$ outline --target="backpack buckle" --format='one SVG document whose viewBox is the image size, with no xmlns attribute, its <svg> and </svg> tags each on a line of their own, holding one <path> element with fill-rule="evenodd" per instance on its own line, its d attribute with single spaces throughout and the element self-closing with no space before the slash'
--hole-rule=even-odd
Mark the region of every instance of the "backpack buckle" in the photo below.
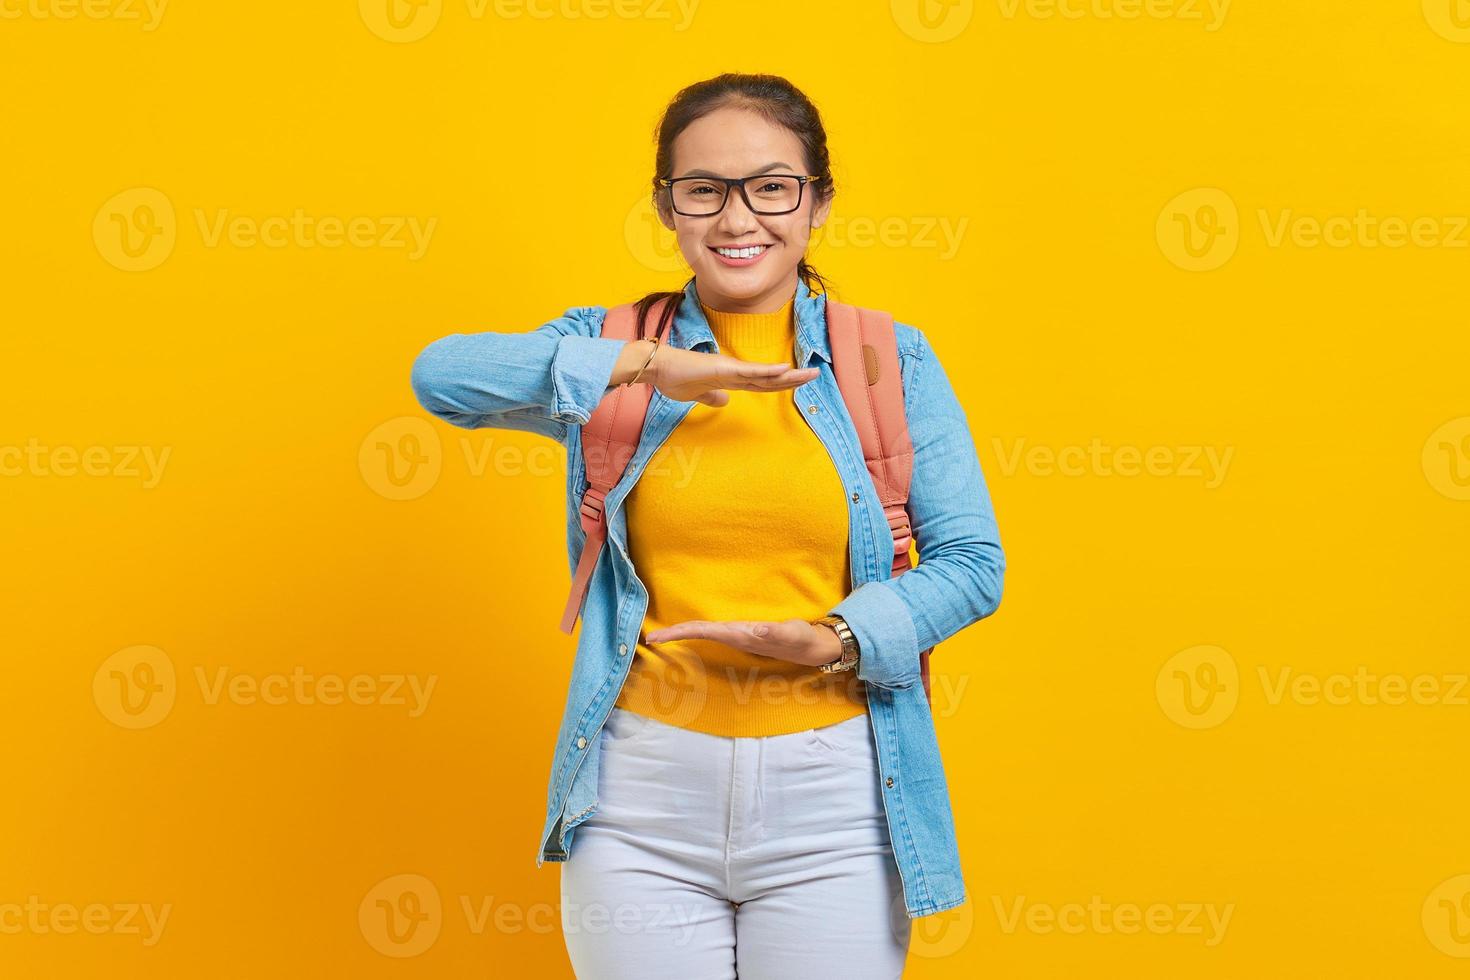
<svg viewBox="0 0 1470 980">
<path fill-rule="evenodd" d="M 606 491 L 590 487 L 584 492 L 580 506 L 581 525 L 586 533 L 590 534 L 603 522 Z"/>
<path fill-rule="evenodd" d="M 893 552 L 895 556 L 907 556 L 913 539 L 908 515 L 904 504 L 893 504 L 886 507 L 884 512 L 894 539 Z"/>
</svg>

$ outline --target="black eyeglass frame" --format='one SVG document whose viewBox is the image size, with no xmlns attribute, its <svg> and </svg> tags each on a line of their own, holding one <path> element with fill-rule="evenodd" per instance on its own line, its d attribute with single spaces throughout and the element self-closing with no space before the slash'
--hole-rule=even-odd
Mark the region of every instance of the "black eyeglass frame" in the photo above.
<svg viewBox="0 0 1470 980">
<path fill-rule="evenodd" d="M 802 204 L 806 182 L 824 179 L 819 175 L 799 175 L 784 173 L 767 173 L 740 178 L 693 176 L 674 178 L 659 178 L 658 183 L 669 190 L 669 204 L 677 215 L 692 217 L 712 217 L 721 213 L 731 197 L 730 191 L 738 186 L 741 196 L 749 210 L 756 214 L 767 216 L 789 214 L 799 209 Z M 794 207 L 781 211 L 762 211 L 753 206 L 746 188 L 746 182 L 770 177 L 794 178 L 798 181 L 798 197 Z M 720 208 L 713 212 L 691 213 L 679 211 L 674 201 L 674 183 L 697 180 L 713 183 L 723 183 L 726 188 Z"/>
</svg>

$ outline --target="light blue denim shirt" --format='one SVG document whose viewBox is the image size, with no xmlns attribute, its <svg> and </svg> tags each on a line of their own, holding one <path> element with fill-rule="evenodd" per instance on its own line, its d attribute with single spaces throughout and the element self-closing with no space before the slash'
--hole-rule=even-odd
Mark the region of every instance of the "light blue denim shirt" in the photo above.
<svg viewBox="0 0 1470 980">
<path fill-rule="evenodd" d="M 920 563 L 890 580 L 893 539 L 833 372 L 825 320 L 826 299 L 799 280 L 795 297 L 797 367 L 819 366 L 820 376 L 793 390 L 795 400 L 834 460 L 848 495 L 852 581 L 849 595 L 829 611 L 845 618 L 860 643 L 859 677 L 865 684 L 871 728 L 878 750 L 882 795 L 907 915 L 914 918 L 958 906 L 966 899 L 948 790 L 931 711 L 920 679 L 918 654 L 995 611 L 1001 598 L 1004 561 L 994 515 L 966 416 L 933 349 L 920 329 L 895 323 L 907 418 L 914 452 L 909 511 Z M 604 395 L 623 342 L 598 336 L 607 308 L 585 305 L 527 332 L 454 334 L 428 344 L 413 364 L 411 385 L 425 410 L 462 428 L 500 427 L 540 433 L 561 443 L 568 453 L 566 497 L 568 573 L 574 572 L 585 535 L 578 517 L 585 478 L 580 429 Z M 626 680 L 649 598 L 628 554 L 625 499 L 655 452 L 696 403 L 673 400 L 654 389 L 640 443 L 622 479 L 605 497 L 610 533 L 593 572 L 584 605 L 573 668 L 551 767 L 546 814 L 537 845 L 537 864 L 567 860 L 577 827 L 598 808 L 599 734 Z M 667 341 L 680 349 L 719 351 L 692 280 L 686 286 Z M 944 652 L 936 650 L 930 666 L 942 672 Z"/>
</svg>

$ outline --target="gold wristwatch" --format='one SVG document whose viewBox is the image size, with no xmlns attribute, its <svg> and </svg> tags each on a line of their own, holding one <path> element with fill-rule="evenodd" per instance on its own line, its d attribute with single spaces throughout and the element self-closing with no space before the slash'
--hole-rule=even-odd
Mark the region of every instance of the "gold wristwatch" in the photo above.
<svg viewBox="0 0 1470 980">
<path fill-rule="evenodd" d="M 809 622 L 815 625 L 826 625 L 836 632 L 841 642 L 841 651 L 837 659 L 827 663 L 816 665 L 821 672 L 832 673 L 856 669 L 859 657 L 858 641 L 843 617 L 835 615 L 827 615 Z"/>
</svg>

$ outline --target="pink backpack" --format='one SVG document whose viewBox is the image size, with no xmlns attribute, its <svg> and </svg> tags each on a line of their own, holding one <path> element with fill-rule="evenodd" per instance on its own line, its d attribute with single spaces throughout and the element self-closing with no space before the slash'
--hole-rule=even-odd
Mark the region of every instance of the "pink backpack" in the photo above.
<svg viewBox="0 0 1470 980">
<path fill-rule="evenodd" d="M 865 461 L 894 537 L 893 577 L 912 568 L 909 551 L 912 538 L 907 510 L 913 453 L 906 420 L 899 360 L 892 315 L 839 302 L 827 297 L 826 318 L 836 380 L 862 446 Z M 560 628 L 570 634 L 579 615 L 589 581 L 608 532 L 603 503 L 607 494 L 620 480 L 637 448 L 654 387 L 643 384 L 616 387 L 607 392 L 580 432 L 588 483 L 582 499 L 579 516 L 586 535 Z M 630 303 L 609 309 L 601 329 L 602 338 L 636 340 L 636 304 Z M 920 673 L 926 696 L 931 701 L 928 662 L 932 647 L 920 652 Z M 659 323 L 666 304 L 677 301 L 677 297 L 658 301 L 649 312 L 649 321 Z"/>
</svg>

